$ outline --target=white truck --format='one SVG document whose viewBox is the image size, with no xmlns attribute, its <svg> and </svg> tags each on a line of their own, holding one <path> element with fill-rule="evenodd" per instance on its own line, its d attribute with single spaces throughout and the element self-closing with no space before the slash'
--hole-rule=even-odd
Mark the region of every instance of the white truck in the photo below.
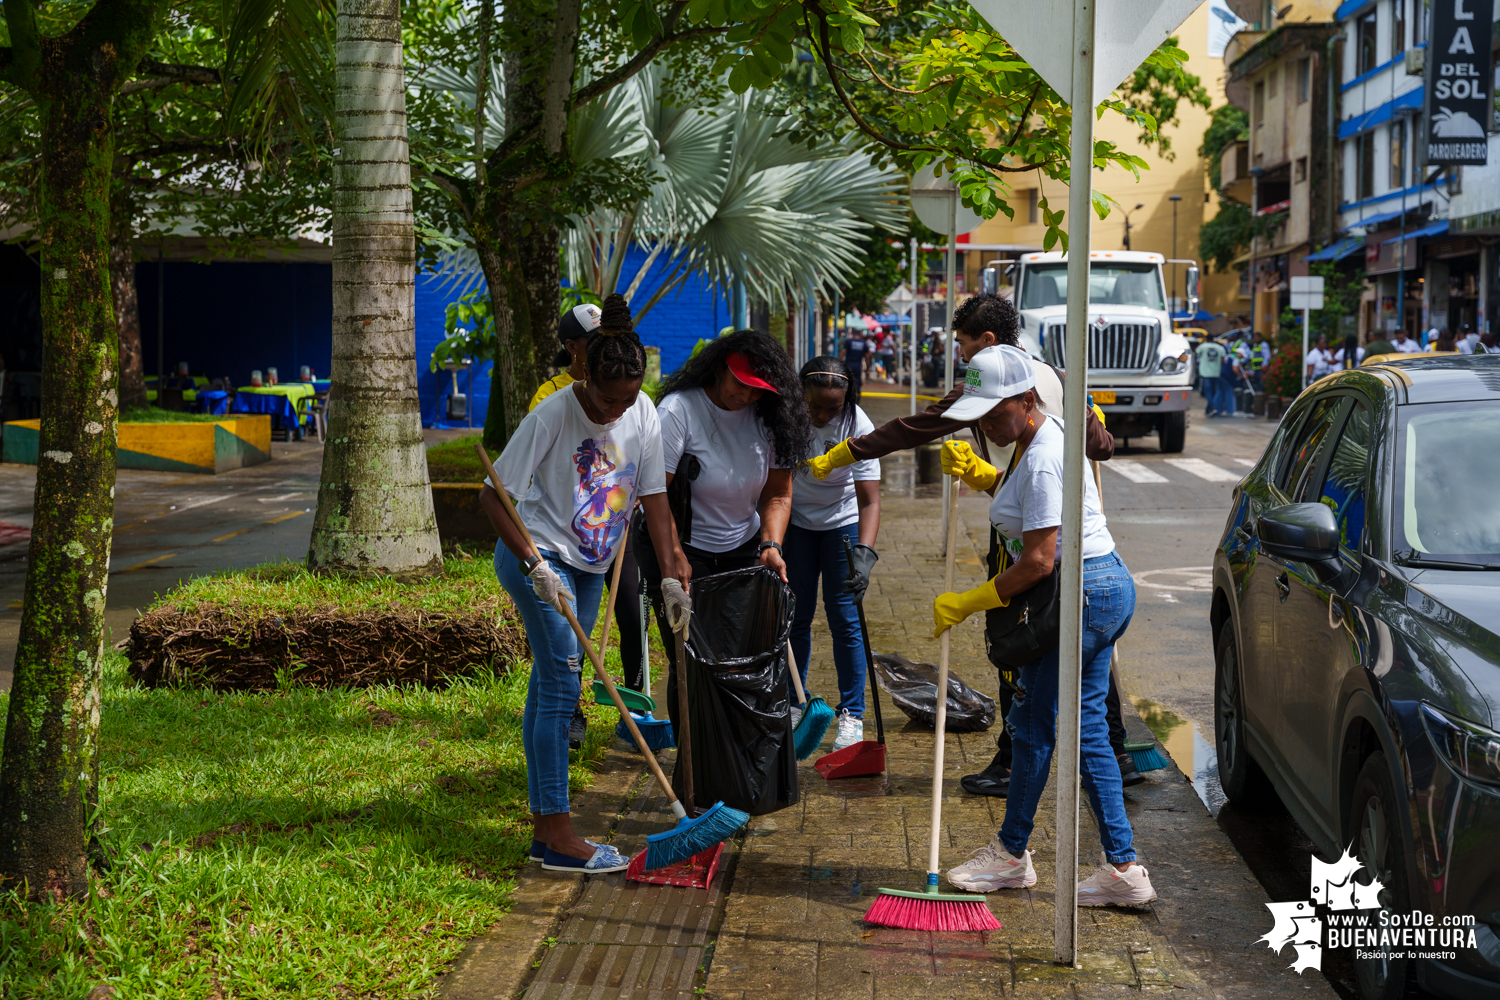
<svg viewBox="0 0 1500 1000">
<path fill-rule="evenodd" d="M 1161 269 L 1166 262 L 1187 264 L 1187 313 L 1197 313 L 1198 268 L 1194 260 L 1169 261 L 1160 254 L 1130 251 L 1091 251 L 1088 321 L 1088 381 L 1092 400 L 1105 412 L 1107 428 L 1119 439 L 1157 434 L 1161 452 L 1178 453 L 1184 448 L 1187 411 L 1191 404 L 1191 352 L 1186 338 L 1172 329 Z M 1012 294 L 1019 313 L 1023 348 L 1061 370 L 1065 359 L 1067 284 L 1067 254 L 1060 252 L 1024 253 L 1006 270 L 1012 279 Z"/>
</svg>

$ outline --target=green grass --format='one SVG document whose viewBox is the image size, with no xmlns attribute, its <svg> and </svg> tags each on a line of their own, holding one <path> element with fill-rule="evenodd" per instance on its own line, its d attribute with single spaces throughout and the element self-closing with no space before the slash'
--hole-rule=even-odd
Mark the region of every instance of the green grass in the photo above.
<svg viewBox="0 0 1500 1000">
<path fill-rule="evenodd" d="M 432 482 L 467 483 L 481 484 L 486 476 L 475 450 L 473 444 L 481 439 L 478 433 L 431 446 L 427 450 L 429 477 Z M 491 455 L 492 461 L 499 456 Z"/>
<path fill-rule="evenodd" d="M 192 413 L 161 409 L 154 406 L 139 407 L 133 406 L 122 408 L 118 419 L 119 423 L 200 423 L 234 419 L 234 415 L 219 415 Z"/>
<path fill-rule="evenodd" d="M 449 550 L 443 578 L 402 584 L 392 577 L 358 579 L 310 573 L 301 563 L 286 561 L 198 577 L 176 587 L 152 605 L 152 609 L 169 605 L 190 611 L 205 605 L 231 604 L 283 612 L 342 611 L 351 613 L 370 610 L 471 611 L 493 608 L 510 601 L 495 578 L 491 553 L 477 546 L 472 550 L 462 547 Z"/>
<path fill-rule="evenodd" d="M 124 656 L 111 652 L 105 670 L 101 741 L 101 836 L 114 861 L 87 901 L 27 904 L 0 893 L 0 998 L 82 998 L 99 982 L 116 987 L 116 997 L 147 1000 L 329 997 L 411 998 L 431 996 L 437 972 L 505 912 L 530 840 L 521 726 L 529 670 L 523 663 L 503 675 L 462 679 L 444 691 L 411 688 L 323 690 L 292 686 L 267 694 L 135 688 L 126 674 Z M 345 607 L 381 604 L 399 584 L 338 582 L 274 567 L 192 581 L 167 600 L 228 595 L 282 608 L 335 598 Z M 436 584 L 415 586 L 400 600 L 437 603 L 482 596 L 481 577 L 498 593 L 488 562 L 476 558 Z M 612 709 L 589 704 L 589 734 L 569 773 L 574 793 L 586 786 L 618 719 Z M 618 642 L 612 641 L 607 660 L 619 675 Z M 653 657 L 659 671 L 663 658 L 653 630 Z"/>
</svg>

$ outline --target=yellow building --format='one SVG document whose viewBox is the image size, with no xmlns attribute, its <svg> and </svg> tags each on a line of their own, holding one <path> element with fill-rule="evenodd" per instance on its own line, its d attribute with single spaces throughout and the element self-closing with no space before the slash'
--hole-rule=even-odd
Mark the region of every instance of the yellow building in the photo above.
<svg viewBox="0 0 1500 1000">
<path fill-rule="evenodd" d="M 1096 124 L 1096 135 L 1145 160 L 1151 166 L 1138 181 L 1128 172 L 1115 166 L 1094 175 L 1095 186 L 1120 204 L 1102 221 L 1093 215 L 1092 247 L 1097 250 L 1125 249 L 1127 217 L 1129 221 L 1129 249 L 1199 260 L 1198 229 L 1218 212 L 1218 197 L 1210 190 L 1206 165 L 1196 152 L 1211 118 L 1208 111 L 1181 101 L 1178 107 L 1179 124 L 1165 129 L 1171 141 L 1170 159 L 1138 142 L 1139 131 L 1118 115 L 1108 115 Z M 1044 196 L 1052 210 L 1067 209 L 1068 185 L 1044 178 L 1039 192 L 1034 175 L 1012 175 L 1014 220 L 998 215 L 968 236 L 968 244 L 978 250 L 964 253 L 964 289 L 978 289 L 978 272 L 988 260 L 1014 258 L 1019 250 L 1040 250 L 1045 231 L 1037 201 Z M 1210 4 L 1204 2 L 1176 32 L 1180 47 L 1190 54 L 1185 68 L 1200 78 L 1215 107 L 1225 104 L 1223 59 L 1208 57 Z M 1203 267 L 1200 308 L 1228 317 L 1215 326 L 1223 330 L 1249 318 L 1250 299 L 1239 272 L 1213 273 Z M 1167 267 L 1167 293 L 1180 301 L 1184 294 L 1184 265 Z"/>
</svg>

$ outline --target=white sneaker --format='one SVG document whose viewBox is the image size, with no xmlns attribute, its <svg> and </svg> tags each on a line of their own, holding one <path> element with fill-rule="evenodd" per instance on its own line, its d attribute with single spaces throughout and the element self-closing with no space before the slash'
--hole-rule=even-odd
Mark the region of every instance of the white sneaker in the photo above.
<svg viewBox="0 0 1500 1000">
<path fill-rule="evenodd" d="M 798 725 L 803 714 L 803 709 L 800 705 L 793 704 L 790 709 L 790 718 L 793 729 Z"/>
<path fill-rule="evenodd" d="M 864 740 L 863 720 L 853 717 L 847 709 L 840 712 L 837 717 L 837 735 L 832 746 L 833 751 L 839 751 Z"/>
<path fill-rule="evenodd" d="M 1138 863 L 1131 863 L 1125 872 L 1118 872 L 1113 865 L 1108 863 L 1101 851 L 1101 863 L 1089 877 L 1076 886 L 1076 897 L 1078 906 L 1137 906 L 1146 904 L 1158 898 L 1150 882 L 1147 869 Z"/>
<path fill-rule="evenodd" d="M 1020 858 L 1010 854 L 1002 847 L 996 833 L 990 842 L 972 853 L 966 861 L 947 872 L 947 879 L 953 886 L 970 891 L 987 892 L 1003 888 L 1031 887 L 1036 884 L 1037 878 L 1032 862 L 1032 852 L 1026 850 Z"/>
</svg>

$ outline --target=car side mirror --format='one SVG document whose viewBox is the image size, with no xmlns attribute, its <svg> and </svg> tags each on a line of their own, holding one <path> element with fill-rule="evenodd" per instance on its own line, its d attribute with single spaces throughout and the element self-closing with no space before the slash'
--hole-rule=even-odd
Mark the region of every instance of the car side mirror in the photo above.
<svg viewBox="0 0 1500 1000">
<path fill-rule="evenodd" d="M 1344 572 L 1338 553 L 1340 531 L 1333 511 L 1324 503 L 1296 503 L 1279 506 L 1266 511 L 1257 520 L 1256 532 L 1263 550 L 1280 558 L 1306 563 L 1312 567 L 1320 582 L 1329 584 Z"/>
</svg>

